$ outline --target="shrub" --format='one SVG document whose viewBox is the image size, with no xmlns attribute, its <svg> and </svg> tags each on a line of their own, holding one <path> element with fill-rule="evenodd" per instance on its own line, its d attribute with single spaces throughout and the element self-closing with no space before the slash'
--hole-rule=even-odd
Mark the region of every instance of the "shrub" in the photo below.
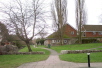
<svg viewBox="0 0 102 68">
<path fill-rule="evenodd" d="M 82 43 L 84 44 L 89 43 L 98 43 L 101 42 L 96 39 L 82 39 Z M 78 43 L 78 39 L 75 43 L 77 44 Z"/>
<path fill-rule="evenodd" d="M 36 42 L 37 44 L 41 43 L 39 44 L 44 45 L 44 41 L 46 40 L 43 39 L 37 39 Z"/>
<path fill-rule="evenodd" d="M 13 45 L 16 45 L 19 49 L 25 47 L 24 45 L 25 45 L 23 41 L 12 41 Z"/>
<path fill-rule="evenodd" d="M 96 39 L 82 39 L 82 43 L 95 43 L 100 42 Z"/>
</svg>

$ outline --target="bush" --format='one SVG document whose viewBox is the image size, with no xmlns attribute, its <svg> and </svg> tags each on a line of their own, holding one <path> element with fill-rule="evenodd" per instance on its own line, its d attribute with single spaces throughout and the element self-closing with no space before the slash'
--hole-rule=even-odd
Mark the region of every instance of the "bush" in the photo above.
<svg viewBox="0 0 102 68">
<path fill-rule="evenodd" d="M 41 45 L 44 45 L 44 41 L 46 40 L 43 39 L 38 39 L 36 40 L 37 46 L 40 42 Z"/>
<path fill-rule="evenodd" d="M 95 43 L 100 42 L 96 39 L 82 39 L 82 43 Z"/>
<path fill-rule="evenodd" d="M 98 43 L 101 42 L 96 39 L 82 39 L 82 43 L 84 44 L 89 43 Z M 74 43 L 78 44 L 78 40 Z"/>
<path fill-rule="evenodd" d="M 20 41 L 12 41 L 13 45 L 16 45 L 19 49 L 24 47 L 26 47 L 22 45 L 26 45 Z"/>
</svg>

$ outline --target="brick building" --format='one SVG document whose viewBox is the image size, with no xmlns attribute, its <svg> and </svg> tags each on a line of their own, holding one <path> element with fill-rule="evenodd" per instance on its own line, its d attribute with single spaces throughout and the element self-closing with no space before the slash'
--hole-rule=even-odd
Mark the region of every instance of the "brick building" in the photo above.
<svg viewBox="0 0 102 68">
<path fill-rule="evenodd" d="M 82 31 L 83 33 L 83 37 L 102 37 L 102 25 L 83 25 Z"/>
<path fill-rule="evenodd" d="M 82 38 L 85 39 L 91 39 L 89 38 L 94 39 L 99 39 L 97 40 L 102 41 L 102 25 L 83 25 L 82 30 Z M 63 43 L 66 44 L 73 44 L 78 40 L 77 37 L 77 30 L 70 25 L 68 24 L 67 23 L 64 27 L 64 33 L 63 31 L 64 34 L 63 39 Z M 49 44 L 53 45 L 57 45 L 61 42 L 59 41 L 61 40 L 57 39 L 56 32 L 54 32 L 54 33 L 47 37 L 47 39 L 45 41 L 45 45 Z"/>
<path fill-rule="evenodd" d="M 75 43 L 76 39 L 75 39 L 77 36 L 77 30 L 73 27 L 68 24 L 67 23 L 64 27 L 63 32 L 63 43 L 66 44 L 71 44 Z M 52 45 L 59 45 L 60 43 L 60 41 L 57 37 L 56 32 L 54 32 L 54 33 L 47 37 L 47 39 L 45 41 L 45 45 L 51 44 Z"/>
</svg>

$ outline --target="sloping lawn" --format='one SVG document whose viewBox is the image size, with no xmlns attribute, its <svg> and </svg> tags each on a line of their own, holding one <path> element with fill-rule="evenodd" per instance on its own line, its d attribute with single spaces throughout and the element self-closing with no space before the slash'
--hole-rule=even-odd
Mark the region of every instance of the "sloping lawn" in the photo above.
<svg viewBox="0 0 102 68">
<path fill-rule="evenodd" d="M 92 48 L 102 47 L 102 43 L 92 43 L 88 44 L 77 44 L 69 45 L 57 46 L 53 46 L 50 48 L 58 52 L 59 54 L 61 50 L 80 50 L 91 49 Z M 100 49 L 101 49 L 102 48 L 100 48 Z"/>
<path fill-rule="evenodd" d="M 50 48 L 58 52 L 59 54 L 61 50 L 82 50 L 89 49 L 96 48 L 96 50 L 102 50 L 102 48 L 98 48 L 101 47 L 102 47 L 102 43 L 93 43 L 89 44 L 84 44 L 78 45 L 80 44 L 70 45 L 57 46 L 53 46 Z M 66 61 L 74 62 L 81 63 L 87 63 L 87 54 L 86 53 L 83 53 L 79 54 L 65 54 L 59 55 L 60 59 Z M 102 52 L 98 52 L 96 53 L 92 53 L 90 54 L 91 60 L 91 62 L 102 62 L 102 57 L 101 59 L 102 55 Z"/>
<path fill-rule="evenodd" d="M 32 45 L 32 50 L 35 51 L 43 51 L 46 53 L 42 55 L 0 55 L 0 68 L 16 68 L 22 64 L 30 62 L 33 62 L 45 60 L 49 57 L 50 52 L 44 49 L 37 48 L 33 48 L 33 47 Z M 20 52 L 28 52 L 28 50 L 26 46 L 25 48 L 20 50 Z"/>
</svg>

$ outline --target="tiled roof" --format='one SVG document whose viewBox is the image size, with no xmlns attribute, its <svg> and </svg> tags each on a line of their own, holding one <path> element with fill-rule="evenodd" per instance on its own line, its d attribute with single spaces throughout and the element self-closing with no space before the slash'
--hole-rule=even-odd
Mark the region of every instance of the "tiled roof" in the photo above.
<svg viewBox="0 0 102 68">
<path fill-rule="evenodd" d="M 102 31 L 102 25 L 84 25 L 82 31 Z"/>
</svg>

